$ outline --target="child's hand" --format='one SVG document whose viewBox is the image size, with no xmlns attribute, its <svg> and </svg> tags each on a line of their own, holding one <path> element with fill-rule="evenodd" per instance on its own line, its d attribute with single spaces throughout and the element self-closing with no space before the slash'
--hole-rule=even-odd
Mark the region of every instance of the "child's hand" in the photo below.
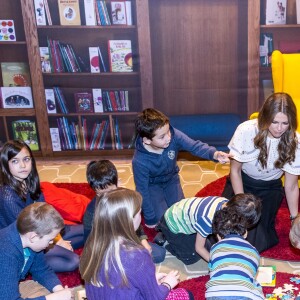
<svg viewBox="0 0 300 300">
<path fill-rule="evenodd" d="M 146 239 L 142 239 L 144 240 L 141 240 L 141 243 L 145 249 L 147 249 L 150 254 L 152 253 L 152 249 L 150 245 Z"/>
<path fill-rule="evenodd" d="M 216 151 L 214 154 L 213 158 L 223 164 L 223 163 L 227 163 L 230 162 L 230 158 L 234 155 L 230 154 L 220 151 Z"/>
<path fill-rule="evenodd" d="M 156 279 L 158 284 L 162 284 L 161 283 L 163 280 L 167 275 L 167 273 L 161 273 L 157 272 L 156 275 Z"/>
<path fill-rule="evenodd" d="M 59 241 L 57 241 L 56 245 L 60 246 L 68 250 L 73 251 L 72 244 L 71 246 L 71 241 L 68 241 L 61 238 Z"/>
<path fill-rule="evenodd" d="M 46 300 L 73 300 L 74 298 L 74 293 L 73 289 L 71 289 L 66 286 L 62 289 L 46 296 Z"/>
<path fill-rule="evenodd" d="M 173 270 L 169 272 L 165 277 L 161 283 L 165 282 L 166 283 L 171 287 L 172 290 L 179 282 L 179 278 L 180 276 L 178 271 L 177 270 Z"/>
</svg>

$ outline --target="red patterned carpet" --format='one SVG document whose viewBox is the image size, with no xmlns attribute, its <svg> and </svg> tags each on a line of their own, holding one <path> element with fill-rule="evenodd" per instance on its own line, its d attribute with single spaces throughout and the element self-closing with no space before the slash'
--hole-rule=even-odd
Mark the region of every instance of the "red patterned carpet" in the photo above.
<svg viewBox="0 0 300 300">
<path fill-rule="evenodd" d="M 266 257 L 287 260 L 300 260 L 300 250 L 294 250 L 290 245 L 288 239 L 288 226 L 284 226 L 289 220 L 288 216 L 289 216 L 288 210 L 285 202 L 280 209 L 277 220 L 277 229 L 280 239 L 280 244 L 272 249 L 265 251 L 262 255 Z M 208 275 L 180 282 L 179 286 L 187 289 L 194 293 L 195 300 L 201 300 L 205 299 L 205 284 L 209 278 Z M 59 187 L 68 189 L 74 192 L 85 195 L 90 198 L 94 197 L 94 193 L 87 183 L 56 183 L 55 185 Z M 196 194 L 201 197 L 211 195 L 220 195 L 223 189 L 225 182 L 225 176 L 208 185 Z M 72 287 L 82 284 L 78 270 L 73 272 L 67 272 L 58 274 L 59 277 L 63 284 Z M 290 274 L 277 272 L 277 286 L 283 286 L 284 283 L 290 283 L 289 280 L 293 275 Z M 154 237 L 156 231 L 152 230 L 147 230 L 147 233 L 150 239 Z M 274 288 L 264 288 L 264 293 L 271 293 Z M 81 250 L 75 251 L 80 255 Z"/>
</svg>

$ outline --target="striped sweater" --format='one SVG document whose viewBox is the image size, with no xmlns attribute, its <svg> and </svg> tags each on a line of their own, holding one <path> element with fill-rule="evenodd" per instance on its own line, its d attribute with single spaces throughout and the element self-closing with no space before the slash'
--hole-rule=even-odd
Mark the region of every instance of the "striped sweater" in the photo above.
<svg viewBox="0 0 300 300">
<path fill-rule="evenodd" d="M 231 296 L 246 297 L 253 300 L 262 300 L 264 297 L 261 286 L 255 279 L 259 263 L 260 257 L 258 251 L 247 241 L 241 236 L 232 234 L 227 236 L 222 240 L 217 243 L 211 248 L 209 265 L 210 275 L 210 279 L 206 285 L 206 298 L 211 297 L 218 297 Z"/>
</svg>

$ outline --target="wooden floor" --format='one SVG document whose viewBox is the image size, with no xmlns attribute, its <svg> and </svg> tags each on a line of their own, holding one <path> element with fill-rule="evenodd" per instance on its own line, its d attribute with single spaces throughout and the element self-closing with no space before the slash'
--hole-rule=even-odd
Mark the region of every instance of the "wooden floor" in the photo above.
<svg viewBox="0 0 300 300">
<path fill-rule="evenodd" d="M 178 163 L 180 169 L 179 173 L 185 196 L 188 197 L 194 196 L 198 191 L 211 182 L 230 173 L 228 164 L 223 165 L 205 161 L 199 161 L 179 160 Z M 81 159 L 46 161 L 37 159 L 37 166 L 40 176 L 41 181 L 78 183 L 86 181 L 86 167 L 90 160 Z M 163 263 L 157 265 L 157 270 L 161 272 L 167 272 L 173 269 L 178 269 L 181 274 L 181 280 L 192 278 L 208 274 L 208 270 L 207 263 L 202 260 L 190 266 L 186 266 L 168 252 L 166 258 Z M 135 189 L 132 171 L 131 160 L 112 160 L 118 170 L 119 182 L 119 186 Z M 266 265 L 276 265 L 278 271 L 291 273 L 300 274 L 300 257 L 299 262 L 292 262 L 280 261 L 262 258 L 260 263 Z M 100 157 L 95 159 L 101 159 Z"/>
</svg>

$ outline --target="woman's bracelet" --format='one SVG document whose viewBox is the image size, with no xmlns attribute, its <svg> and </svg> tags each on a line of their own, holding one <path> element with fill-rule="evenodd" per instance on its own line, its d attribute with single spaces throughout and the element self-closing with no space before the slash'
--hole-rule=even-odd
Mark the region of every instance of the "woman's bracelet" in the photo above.
<svg viewBox="0 0 300 300">
<path fill-rule="evenodd" d="M 167 282 L 163 282 L 160 284 L 166 286 L 169 290 L 170 292 L 171 288 L 170 284 L 167 283 Z"/>
</svg>

